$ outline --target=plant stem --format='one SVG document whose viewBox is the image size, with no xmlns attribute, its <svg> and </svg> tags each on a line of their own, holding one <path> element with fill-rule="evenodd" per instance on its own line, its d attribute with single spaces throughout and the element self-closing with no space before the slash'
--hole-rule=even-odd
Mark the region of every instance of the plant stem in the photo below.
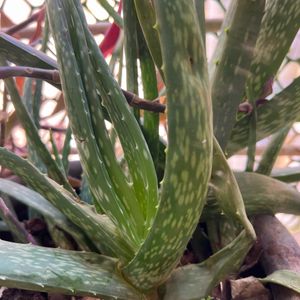
<svg viewBox="0 0 300 300">
<path fill-rule="evenodd" d="M 54 83 L 60 87 L 60 81 L 59 72 L 56 70 L 52 70 L 36 68 L 29 67 L 15 66 L 8 66 L 4 67 L 0 67 L 0 79 L 4 79 L 17 76 L 22 77 L 26 77 L 37 78 L 45 80 L 51 82 L 49 83 Z M 165 109 L 165 105 L 160 103 L 159 102 L 159 98 L 157 98 L 152 101 L 146 100 L 141 98 L 135 94 L 131 92 L 125 91 L 127 90 L 122 90 L 123 93 L 129 105 L 141 109 L 159 113 L 164 113 Z"/>
</svg>

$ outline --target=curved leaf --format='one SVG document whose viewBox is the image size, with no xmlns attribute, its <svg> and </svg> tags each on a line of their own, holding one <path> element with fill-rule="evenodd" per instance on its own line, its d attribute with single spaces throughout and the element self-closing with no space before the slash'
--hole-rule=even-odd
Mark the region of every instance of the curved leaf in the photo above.
<svg viewBox="0 0 300 300">
<path fill-rule="evenodd" d="M 75 1 L 47 0 L 47 9 L 51 30 L 55 43 L 64 97 L 72 131 L 75 138 L 81 161 L 84 172 L 88 181 L 95 205 L 101 208 L 118 228 L 127 239 L 132 249 L 135 249 L 139 243 L 139 231 L 142 229 L 135 223 L 136 219 L 132 217 L 122 194 L 122 198 L 118 195 L 115 187 L 115 179 L 109 172 L 108 164 L 114 162 L 115 170 L 120 170 L 120 167 L 115 165 L 115 159 L 109 162 L 109 158 L 114 155 L 112 147 L 109 147 L 109 141 L 104 123 L 100 102 L 93 76 L 95 72 L 95 65 L 89 56 L 91 50 L 84 34 L 84 28 L 79 15 L 75 6 Z M 128 186 L 127 182 L 120 177 L 123 173 L 119 172 L 116 175 L 118 183 L 123 182 L 122 186 Z M 93 41 L 106 66 L 97 44 Z M 102 121 L 96 127 L 95 124 L 97 120 Z M 96 101 L 99 103 L 97 107 Z M 141 215 L 137 214 L 137 218 Z M 129 188 L 126 190 L 130 192 Z"/>
<path fill-rule="evenodd" d="M 125 282 L 118 273 L 117 268 L 117 261 L 111 258 L 88 252 L 81 252 L 69 251 L 58 249 L 52 249 L 29 245 L 23 245 L 0 240 L 0 285 L 8 287 L 17 288 L 66 294 L 70 295 L 95 296 L 101 297 L 101 299 L 109 299 L 114 298 L 127 300 L 128 299 L 140 299 L 140 295 Z"/>
<path fill-rule="evenodd" d="M 132 254 L 126 242 L 119 235 L 116 231 L 116 229 L 110 221 L 105 215 L 99 215 L 94 212 L 91 207 L 81 202 L 71 194 L 55 182 L 44 175 L 30 163 L 5 149 L 0 147 L 0 165 L 10 169 L 24 180 L 24 182 L 42 195 L 74 223 L 82 229 L 85 233 L 93 242 L 101 252 L 111 256 L 115 256 L 121 259 L 130 257 Z"/>
<path fill-rule="evenodd" d="M 86 251 L 90 249 L 88 245 L 90 242 L 86 238 L 79 228 L 68 220 L 66 216 L 63 214 L 48 201 L 38 193 L 24 186 L 12 181 L 0 178 L 0 191 L 5 194 L 16 199 L 22 203 L 33 209 L 42 215 L 46 218 L 52 220 L 55 224 L 66 232 L 70 234 L 82 249 Z"/>
<path fill-rule="evenodd" d="M 206 297 L 217 284 L 229 274 L 237 271 L 243 261 L 245 255 L 249 250 L 253 242 L 246 238 L 245 232 L 242 232 L 237 238 L 221 250 L 200 264 L 193 264 L 182 267 L 175 270 L 162 288 L 162 290 L 165 294 L 163 300 L 197 300 Z"/>
<path fill-rule="evenodd" d="M 123 270 L 124 275 L 134 285 L 143 290 L 151 289 L 166 279 L 179 260 L 196 226 L 204 204 L 211 169 L 212 155 L 212 131 L 211 108 L 205 52 L 198 24 L 196 12 L 192 1 L 176 0 L 156 0 L 155 5 L 157 13 L 158 25 L 162 49 L 168 99 L 168 140 L 169 144 L 167 154 L 165 177 L 162 184 L 161 198 L 156 216 L 145 241 L 134 258 Z"/>
<path fill-rule="evenodd" d="M 126 101 L 119 86 L 114 79 L 106 63 L 97 46 L 93 37 L 89 32 L 82 8 L 79 1 L 75 1 L 76 10 L 81 20 L 86 36 L 86 40 L 90 50 L 90 58 L 96 69 L 96 83 L 104 105 L 107 110 L 116 131 L 121 142 L 127 164 L 136 196 L 144 214 L 145 218 L 145 222 L 139 227 L 144 225 L 146 230 L 151 223 L 156 212 L 156 208 L 158 200 L 157 180 L 153 162 L 148 148 L 139 126 L 134 117 L 126 105 Z M 70 0 L 70 7 L 73 9 L 74 2 Z"/>
<path fill-rule="evenodd" d="M 271 78 L 275 76 L 294 39 L 300 27 L 300 2 L 298 1 L 268 0 L 266 6 L 265 13 L 262 22 L 261 28 L 255 49 L 254 55 L 254 59 L 251 66 L 251 75 L 247 82 L 247 88 L 252 99 L 248 100 L 254 100 L 259 98 L 267 81 Z"/>
<path fill-rule="evenodd" d="M 285 183 L 260 174 L 243 172 L 244 173 L 234 173 L 243 198 L 246 211 L 248 216 L 262 214 L 275 214 L 281 212 L 283 213 L 300 215 L 300 194 L 296 189 Z M 213 193 L 209 194 L 209 195 L 207 204 L 201 216 L 203 220 L 211 219 L 217 216 L 216 215 L 221 213 L 221 209 L 214 199 Z"/>
<path fill-rule="evenodd" d="M 247 1 L 233 0 L 231 3 L 222 26 L 222 33 L 219 39 L 214 56 L 211 63 L 213 67 L 211 67 L 212 90 L 212 94 L 214 121 L 214 133 L 222 149 L 225 148 L 236 120 L 236 114 L 238 110 L 238 106 L 242 101 L 245 95 L 245 83 L 250 74 L 250 68 L 253 57 L 255 45 L 258 35 L 262 18 L 264 12 L 265 0 Z"/>
<path fill-rule="evenodd" d="M 260 278 L 259 281 L 265 284 L 269 283 L 273 283 L 284 286 L 297 292 L 300 294 L 300 272 L 296 272 L 291 270 L 280 270 L 276 271 L 264 278 Z"/>
</svg>

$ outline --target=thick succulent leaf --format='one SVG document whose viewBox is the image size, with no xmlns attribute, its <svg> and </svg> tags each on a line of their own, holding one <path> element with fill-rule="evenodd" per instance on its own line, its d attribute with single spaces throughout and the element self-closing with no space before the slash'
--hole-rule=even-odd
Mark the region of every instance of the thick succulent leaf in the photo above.
<svg viewBox="0 0 300 300">
<path fill-rule="evenodd" d="M 212 96 L 214 120 L 214 133 L 222 149 L 225 148 L 236 120 L 236 115 L 239 105 L 242 101 L 245 91 L 245 83 L 250 74 L 250 68 L 263 14 L 265 5 L 265 0 L 246 1 L 235 0 L 231 2 L 221 29 L 222 33 L 219 39 L 211 64 Z"/>
<path fill-rule="evenodd" d="M 155 27 L 156 25 L 156 18 L 155 13 L 154 6 L 152 1 L 142 0 L 134 0 L 135 5 L 138 18 L 146 41 L 150 52 L 154 62 L 162 75 L 163 75 L 162 66 L 162 56 L 158 33 Z"/>
<path fill-rule="evenodd" d="M 249 173 L 243 172 L 241 173 L 235 173 L 235 177 L 242 195 L 247 214 L 247 215 L 270 214 L 283 213 L 300 215 L 300 194 L 296 189 L 285 183 L 267 176 L 255 173 Z M 207 204 L 201 216 L 202 220 L 208 220 L 214 218 L 216 215 L 221 213 L 221 209 L 214 198 L 213 193 L 209 193 Z"/>
<path fill-rule="evenodd" d="M 126 60 L 125 66 L 126 70 L 126 87 L 128 91 L 138 94 L 139 87 L 137 77 L 138 79 L 138 70 L 137 66 L 138 50 L 137 37 L 138 21 L 134 4 L 134 0 L 125 0 L 123 9 L 124 23 L 124 52 Z"/>
<path fill-rule="evenodd" d="M 122 279 L 117 270 L 117 261 L 111 258 L 88 252 L 79 252 L 56 249 L 45 248 L 29 245 L 23 245 L 0 240 L 0 282 L 1 286 L 65 294 L 72 295 L 95 296 L 101 297 L 101 299 L 140 299 L 139 294 L 135 291 Z"/>
<path fill-rule="evenodd" d="M 38 80 L 35 84 L 34 91 L 33 90 L 33 78 L 27 78 L 24 83 L 24 94 L 22 98 L 27 111 L 36 127 L 36 129 L 39 129 L 39 115 L 41 99 L 41 94 L 42 84 L 41 86 L 42 81 Z M 37 152 L 34 146 L 31 141 L 30 135 L 26 135 L 27 145 L 28 159 L 43 172 L 46 172 L 47 170 L 43 162 L 39 157 Z M 18 119 L 19 117 L 18 113 L 17 115 Z"/>
<path fill-rule="evenodd" d="M 147 238 L 134 258 L 123 270 L 124 275 L 136 286 L 143 290 L 150 289 L 166 279 L 179 260 L 196 226 L 204 204 L 211 169 L 212 147 L 212 131 L 211 108 L 205 52 L 198 24 L 196 12 L 192 1 L 174 0 L 160 0 L 155 2 L 162 49 L 168 99 L 168 122 L 169 126 L 168 137 L 169 147 L 167 153 L 165 177 L 162 186 L 161 198 L 156 216 Z"/>
<path fill-rule="evenodd" d="M 136 196 L 145 215 L 145 220 L 144 225 L 146 229 L 151 223 L 156 212 L 156 208 L 158 200 L 157 181 L 154 165 L 148 148 L 139 126 L 127 105 L 126 101 L 120 88 L 110 72 L 108 67 L 93 37 L 89 31 L 82 8 L 79 1 L 70 1 L 70 7 L 73 11 L 75 6 L 84 30 L 87 43 L 90 50 L 90 58 L 96 69 L 96 83 L 102 99 L 104 107 L 106 108 L 112 122 L 120 140 L 122 146 Z"/>
<path fill-rule="evenodd" d="M 36 192 L 24 186 L 12 181 L 4 179 L 0 179 L 0 191 L 5 194 L 9 196 L 14 198 L 27 206 L 33 209 L 42 215 L 47 219 L 52 220 L 55 224 L 73 237 L 74 239 L 83 250 L 89 250 L 89 243 L 90 243 L 82 232 L 81 229 L 69 221 L 65 215 L 63 214 L 48 201 L 42 196 Z"/>
<path fill-rule="evenodd" d="M 290 270 L 279 270 L 277 271 L 276 271 L 264 278 L 259 279 L 263 284 L 273 283 L 284 286 L 297 292 L 300 294 L 300 273 Z"/>
<path fill-rule="evenodd" d="M 117 25 L 122 28 L 123 26 L 123 19 L 121 17 L 114 9 L 107 0 L 97 0 L 101 5 L 114 20 Z"/>
<path fill-rule="evenodd" d="M 237 238 L 221 250 L 200 264 L 193 264 L 182 267 L 175 270 L 162 288 L 162 292 L 165 292 L 164 300 L 197 300 L 206 297 L 217 284 L 229 274 L 237 271 L 243 261 L 245 255 L 249 250 L 252 244 L 246 236 L 245 232 L 242 232 Z"/>
<path fill-rule="evenodd" d="M 101 142 L 105 145 L 105 140 L 101 141 L 96 140 L 93 124 L 92 115 L 93 113 L 99 120 L 101 112 L 99 102 L 99 107 L 89 106 L 88 97 L 97 98 L 97 88 L 90 85 L 94 83 L 93 73 L 95 64 L 90 63 L 90 57 L 84 55 L 91 51 L 87 49 L 88 45 L 84 34 L 83 27 L 78 14 L 75 8 L 75 1 L 70 2 L 58 0 L 49 0 L 47 3 L 47 9 L 51 30 L 55 43 L 64 97 L 72 131 L 75 138 L 84 172 L 88 180 L 95 204 L 101 207 L 112 221 L 127 239 L 133 249 L 139 244 L 139 236 L 137 232 L 139 228 L 130 216 L 129 211 L 122 200 L 118 196 L 113 186 L 112 180 L 105 165 L 106 162 L 104 158 L 106 153 L 101 152 L 98 146 Z M 86 43 L 79 45 L 77 38 Z M 99 129 L 105 130 L 105 127 L 100 124 Z M 81 51 L 79 46 L 83 46 L 83 51 Z M 83 59 L 87 59 L 86 65 Z M 100 51 L 98 45 L 96 50 Z"/>
<path fill-rule="evenodd" d="M 285 182 L 295 182 L 300 181 L 300 167 L 286 167 L 288 168 L 276 169 L 272 171 L 271 176 L 275 179 Z"/>
<path fill-rule="evenodd" d="M 141 77 L 143 86 L 144 98 L 152 100 L 157 99 L 158 95 L 157 82 L 157 78 L 156 69 L 152 58 L 140 27 L 139 25 L 138 31 L 139 57 L 141 73 Z M 152 112 L 144 111 L 143 125 L 144 135 L 148 144 L 149 149 L 151 153 L 156 169 L 158 172 L 159 138 L 159 114 Z"/>
<path fill-rule="evenodd" d="M 58 184 L 41 173 L 33 165 L 4 148 L 0 148 L 0 162 L 2 166 L 12 170 L 25 181 L 26 184 L 42 195 L 76 225 L 80 227 L 101 252 L 108 255 L 126 259 L 132 254 L 125 242 L 117 233 L 116 229 L 106 216 L 97 214 L 86 204 L 79 202 L 78 198 L 73 197 L 69 192 L 65 190 Z"/>
<path fill-rule="evenodd" d="M 39 51 L 32 47 L 21 42 L 13 37 L 1 32 L 0 35 L 0 52 L 1 56 L 6 58 L 9 61 L 18 65 L 23 65 L 27 66 L 40 68 L 45 69 L 53 69 L 58 67 L 55 61 L 43 52 Z"/>
<path fill-rule="evenodd" d="M 96 71 L 95 64 L 89 56 L 90 54 L 90 50 L 85 35 L 80 34 L 85 31 L 80 21 L 73 23 L 71 19 L 76 19 L 80 20 L 80 17 L 74 6 L 74 3 L 70 3 L 67 9 L 69 18 L 68 23 L 69 29 L 71 33 L 72 45 L 73 45 L 85 91 L 90 113 L 90 117 L 96 142 L 103 159 L 107 172 L 111 181 L 112 187 L 116 194 L 118 200 L 123 206 L 127 214 L 126 219 L 128 224 L 132 223 L 131 227 L 133 232 L 141 238 L 143 234 L 144 216 L 139 202 L 132 186 L 128 181 L 115 155 L 114 147 L 106 129 L 104 118 L 100 104 L 100 96 L 96 81 L 90 78 L 96 76 Z M 93 187 L 91 184 L 91 191 L 93 195 Z M 112 203 L 113 206 L 117 205 Z M 99 53 L 98 46 L 97 49 Z"/>
<path fill-rule="evenodd" d="M 218 143 L 214 137 L 214 147 L 213 166 L 211 179 L 211 183 L 213 190 L 222 212 L 231 220 L 240 223 L 245 229 L 249 236 L 247 237 L 254 240 L 256 237 L 254 230 L 250 222 L 247 217 L 241 192 L 238 185 L 234 175 L 228 164 L 221 148 Z"/>
<path fill-rule="evenodd" d="M 63 147 L 62 152 L 62 162 L 64 169 L 64 170 L 67 175 L 69 166 L 69 162 L 68 158 L 71 151 L 71 146 L 70 144 L 72 136 L 72 132 L 70 128 L 69 126 L 65 134 L 65 138 Z"/>
<path fill-rule="evenodd" d="M 256 140 L 258 141 L 278 131 L 287 125 L 299 119 L 300 107 L 300 77 L 298 77 L 286 88 L 281 92 L 273 97 L 271 100 L 257 108 Z M 228 146 L 225 153 L 229 156 L 241 149 L 247 146 L 249 136 L 250 116 L 246 116 L 235 123 Z"/>
<path fill-rule="evenodd" d="M 271 0 L 267 1 L 265 13 L 262 22 L 261 28 L 255 49 L 254 55 L 254 59 L 251 66 L 251 75 L 247 82 L 248 95 L 252 98 L 248 100 L 254 100 L 259 98 L 267 81 L 271 78 L 275 76 L 294 39 L 300 27 L 300 1 L 295 1 Z"/>
</svg>

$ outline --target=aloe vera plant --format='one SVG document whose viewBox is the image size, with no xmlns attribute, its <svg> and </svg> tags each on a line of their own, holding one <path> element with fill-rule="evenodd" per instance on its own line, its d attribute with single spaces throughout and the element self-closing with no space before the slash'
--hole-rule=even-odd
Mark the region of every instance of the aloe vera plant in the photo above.
<svg viewBox="0 0 300 300">
<path fill-rule="evenodd" d="M 298 1 L 263 0 L 247 1 L 232 0 L 224 21 L 216 53 L 209 64 L 206 59 L 204 1 L 164 0 L 124 0 L 124 22 L 118 14 L 112 13 L 115 22 L 124 27 L 127 70 L 129 92 L 137 93 L 137 61 L 140 60 L 143 86 L 146 97 L 153 98 L 157 96 L 156 69 L 166 86 L 168 137 L 166 150 L 158 138 L 158 116 L 145 111 L 143 124 L 139 111 L 132 112 L 127 103 L 126 95 L 112 75 L 109 67 L 88 27 L 81 2 L 77 0 L 46 0 L 47 18 L 55 45 L 57 62 L 46 55 L 4 34 L 0 34 L 0 70 L 19 119 L 36 154 L 44 166 L 46 175 L 31 163 L 4 148 L 0 148 L 0 164 L 22 178 L 28 188 L 4 179 L 0 179 L 0 191 L 36 210 L 52 225 L 71 237 L 80 251 L 57 249 L 0 241 L 0 281 L 3 286 L 73 295 L 96 296 L 105 299 L 201 299 L 210 295 L 214 287 L 229 275 L 238 272 L 246 256 L 257 237 L 248 216 L 281 212 L 300 214 L 300 194 L 289 185 L 269 176 L 290 124 L 297 119 L 299 91 L 299 78 L 269 102 L 256 108 L 256 102 L 262 94 L 267 81 L 275 76 L 300 26 L 300 5 Z M 68 142 L 72 131 L 79 154 L 88 195 L 81 198 L 73 190 L 67 179 L 66 164 L 68 145 L 61 159 L 53 139 L 54 158 L 41 141 L 37 129 L 12 80 L 14 66 L 8 75 L 3 75 L 11 63 L 32 68 L 29 76 L 44 79 L 62 91 L 69 120 Z M 277 149 L 267 150 L 256 172 L 233 173 L 226 158 L 241 147 L 248 146 L 248 166 L 253 170 L 256 140 L 277 132 L 270 146 L 276 143 Z M 207 228 L 207 239 L 211 246 L 210 253 L 196 263 L 178 267 L 183 254 L 192 237 L 197 242 L 197 225 Z M 300 274 L 292 270 L 279 270 L 259 280 L 263 283 L 277 283 L 300 293 Z M 124 154 L 125 168 L 120 164 L 114 150 L 114 143 L 106 126 L 106 120 L 110 121 L 121 144 Z M 250 107 L 249 112 L 237 120 L 239 105 L 246 101 Z M 159 163 L 164 166 L 164 179 L 159 184 L 157 173 Z M 7 216 L 7 227 L 16 232 L 12 219 Z M 100 2 L 110 14 L 113 9 L 107 1 Z M 224 228 L 229 228 L 228 232 L 220 234 Z M 282 107 L 288 116 L 280 113 Z M 91 198 L 88 204 L 85 197 Z M 280 38 L 281 44 L 275 43 Z"/>
</svg>

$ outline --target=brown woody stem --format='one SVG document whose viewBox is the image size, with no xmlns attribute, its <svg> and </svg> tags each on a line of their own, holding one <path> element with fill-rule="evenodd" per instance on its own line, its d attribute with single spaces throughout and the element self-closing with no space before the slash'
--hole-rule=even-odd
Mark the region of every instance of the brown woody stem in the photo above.
<svg viewBox="0 0 300 300">
<path fill-rule="evenodd" d="M 38 11 L 30 16 L 29 18 L 22 22 L 9 28 L 6 30 L 4 32 L 9 35 L 12 35 L 23 29 L 33 22 L 37 20 L 40 14 L 40 13 L 45 11 L 45 8 L 43 8 Z"/>
<path fill-rule="evenodd" d="M 56 70 L 52 70 L 36 68 L 20 66 L 7 66 L 3 67 L 0 67 L 0 79 L 3 79 L 11 77 L 28 77 L 40 79 L 45 80 L 56 85 L 60 85 L 60 81 L 59 72 Z M 159 98 L 153 101 L 146 100 L 139 97 L 135 94 L 124 90 L 122 90 L 125 97 L 127 101 L 130 106 L 139 108 L 145 110 L 160 113 L 165 113 L 165 105 L 159 102 Z"/>
</svg>

